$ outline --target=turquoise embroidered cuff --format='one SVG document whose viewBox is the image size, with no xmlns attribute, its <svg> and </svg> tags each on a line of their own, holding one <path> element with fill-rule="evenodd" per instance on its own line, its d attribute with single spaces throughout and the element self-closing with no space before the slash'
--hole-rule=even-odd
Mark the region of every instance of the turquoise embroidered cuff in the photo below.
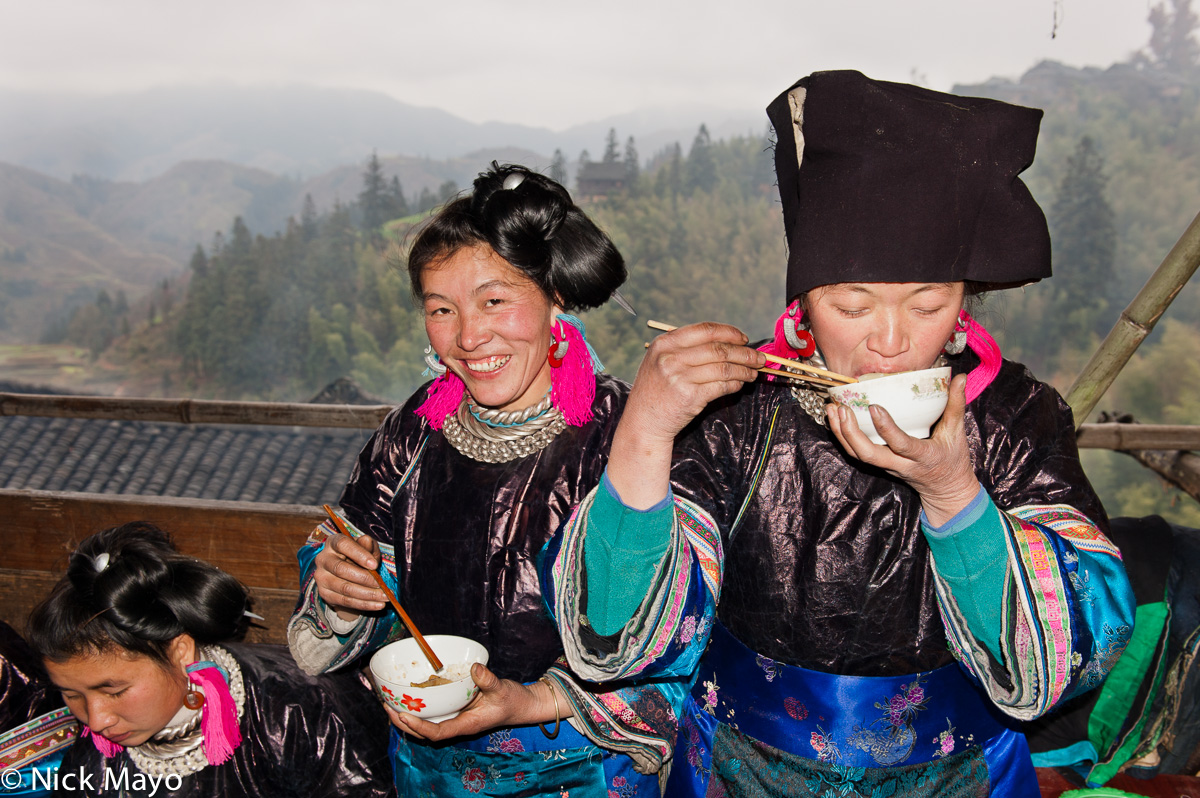
<svg viewBox="0 0 1200 798">
<path fill-rule="evenodd" d="M 922 511 L 921 524 L 938 574 L 946 581 L 972 633 L 1000 660 L 1000 639 L 1003 629 L 1002 610 L 1005 581 L 1008 573 L 1005 528 L 998 509 L 987 492 L 981 486 L 974 499 L 948 522 L 937 528 L 932 527 Z"/>
<path fill-rule="evenodd" d="M 671 493 L 653 507 L 643 511 L 628 507 L 622 501 L 605 473 L 588 516 L 584 550 L 584 564 L 587 575 L 587 617 L 594 630 L 605 637 L 620 631 L 646 597 L 659 564 L 669 547 L 673 512 L 673 497 Z"/>
</svg>

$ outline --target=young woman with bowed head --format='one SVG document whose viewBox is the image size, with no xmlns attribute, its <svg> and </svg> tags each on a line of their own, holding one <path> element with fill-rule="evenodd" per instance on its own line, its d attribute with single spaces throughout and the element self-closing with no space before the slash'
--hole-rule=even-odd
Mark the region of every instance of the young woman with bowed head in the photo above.
<svg viewBox="0 0 1200 798">
<path fill-rule="evenodd" d="M 945 413 L 928 439 L 910 437 L 877 405 L 869 413 L 885 444 L 872 443 L 850 413 L 809 382 L 760 379 L 764 356 L 735 328 L 710 323 L 685 327 L 656 339 L 642 365 L 614 440 L 605 479 L 567 528 L 546 578 L 575 672 L 597 681 L 652 675 L 683 676 L 692 684 L 668 791 L 670 795 L 789 796 L 860 795 L 1037 797 L 1039 792 L 1027 745 L 1012 726 L 1100 683 L 1130 637 L 1134 604 L 1118 551 L 1105 536 L 1107 517 L 1080 467 L 1070 411 L 1058 394 L 1018 364 L 1002 360 L 997 345 L 969 313 L 977 289 L 1017 286 L 1049 276 L 1049 239 L 1044 216 L 1018 176 L 1032 161 L 1041 112 L 986 99 L 953 96 L 848 72 L 817 72 L 789 88 L 767 110 L 776 132 L 775 160 L 789 250 L 786 303 L 767 351 L 854 377 L 949 366 L 954 374 Z"/>
<path fill-rule="evenodd" d="M 385 796 L 393 794 L 386 748 L 380 741 L 388 720 L 366 687 L 352 677 L 316 678 L 301 672 L 281 646 L 231 644 L 247 623 L 248 593 L 236 579 L 208 563 L 179 554 L 165 532 L 147 523 L 133 522 L 86 538 L 71 555 L 66 574 L 28 619 L 28 641 L 43 659 L 49 678 L 84 728 L 59 767 L 59 791 L 92 795 L 221 796 Z"/>
<path fill-rule="evenodd" d="M 404 630 L 369 571 L 378 568 L 419 630 L 425 635 L 450 634 L 477 640 L 489 651 L 489 663 L 471 671 L 482 692 L 459 716 L 437 724 L 393 713 L 393 766 L 400 795 L 570 795 L 574 798 L 658 795 L 658 772 L 670 753 L 683 688 L 626 683 L 598 688 L 580 683 L 561 659 L 563 646 L 541 595 L 537 566 L 540 551 L 573 508 L 599 481 L 628 386 L 604 374 L 571 310 L 597 307 L 612 297 L 627 274 L 615 246 L 572 201 L 562 185 L 520 166 L 494 166 L 479 176 L 470 195 L 452 201 L 425 224 L 413 244 L 407 263 L 414 294 L 424 311 L 431 367 L 442 373 L 389 415 L 364 448 L 340 500 L 346 517 L 364 535 L 349 539 L 323 524 L 300 552 L 303 597 L 290 625 L 289 642 L 299 664 L 311 672 L 365 665 L 367 657 Z"/>
</svg>

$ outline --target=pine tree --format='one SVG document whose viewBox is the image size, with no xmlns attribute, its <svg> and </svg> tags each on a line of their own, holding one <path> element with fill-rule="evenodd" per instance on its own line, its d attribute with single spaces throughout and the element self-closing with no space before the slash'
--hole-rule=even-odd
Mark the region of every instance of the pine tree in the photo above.
<svg viewBox="0 0 1200 798">
<path fill-rule="evenodd" d="M 454 180 L 448 179 L 439 186 L 438 193 L 438 198 L 439 204 L 446 204 L 455 198 L 459 191 L 459 188 Z"/>
<path fill-rule="evenodd" d="M 640 167 L 638 154 L 633 135 L 627 139 L 624 152 L 624 162 L 626 177 L 626 184 L 630 193 L 637 194 L 637 186 L 640 174 Z"/>
<path fill-rule="evenodd" d="M 358 198 L 362 216 L 362 229 L 371 234 L 376 233 L 383 223 L 388 221 L 387 214 L 389 201 L 387 184 L 377 154 L 373 151 L 363 175 L 363 188 Z"/>
<path fill-rule="evenodd" d="M 1103 333 L 1114 320 L 1109 310 L 1120 297 L 1120 286 L 1116 285 L 1115 263 L 1117 240 L 1114 211 L 1105 197 L 1107 178 L 1103 173 L 1104 163 L 1091 138 L 1085 136 L 1079 142 L 1069 162 L 1051 212 L 1053 255 L 1059 319 L 1063 326 L 1061 333 L 1069 340 L 1090 332 Z"/>
<path fill-rule="evenodd" d="M 606 164 L 617 163 L 620 158 L 620 154 L 618 140 L 615 128 L 610 128 L 606 140 L 606 144 L 602 162 Z"/>
<path fill-rule="evenodd" d="M 304 241 L 310 241 L 316 237 L 318 233 L 318 216 L 315 204 L 310 193 L 306 193 L 302 207 L 301 220 L 301 226 Z"/>
<path fill-rule="evenodd" d="M 438 197 L 432 192 L 428 186 L 423 186 L 418 197 L 417 206 L 417 211 L 420 213 L 428 212 L 438 205 Z"/>
<path fill-rule="evenodd" d="M 1200 47 L 1192 36 L 1200 20 L 1191 8 L 1191 0 L 1170 0 L 1172 9 L 1168 10 L 1164 1 L 1151 9 L 1148 19 L 1153 29 L 1148 47 L 1152 63 L 1162 68 L 1182 73 L 1194 68 L 1200 61 Z"/>
<path fill-rule="evenodd" d="M 387 195 L 389 214 L 389 219 L 401 218 L 409 215 L 410 211 L 401 186 L 398 176 L 393 176 L 389 188 Z"/>
<path fill-rule="evenodd" d="M 549 177 L 565 187 L 568 179 L 566 161 L 561 149 L 556 149 L 549 169 Z"/>
<path fill-rule="evenodd" d="M 687 159 L 686 170 L 685 189 L 688 196 L 697 191 L 711 192 L 716 185 L 717 180 L 715 160 L 712 153 L 711 140 L 706 125 L 701 125 L 693 143 Z"/>
</svg>

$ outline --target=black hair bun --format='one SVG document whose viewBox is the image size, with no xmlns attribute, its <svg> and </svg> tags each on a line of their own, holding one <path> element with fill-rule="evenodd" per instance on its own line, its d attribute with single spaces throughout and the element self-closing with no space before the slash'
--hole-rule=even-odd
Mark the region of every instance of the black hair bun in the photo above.
<svg viewBox="0 0 1200 798">
<path fill-rule="evenodd" d="M 249 593 L 235 578 L 208 563 L 178 553 L 167 533 L 146 522 L 133 522 L 89 536 L 70 557 L 66 576 L 30 617 L 30 640 L 43 656 L 58 659 L 90 650 L 99 651 L 115 646 L 161 658 L 166 644 L 184 632 L 201 644 L 217 643 L 237 637 L 244 628 Z"/>
<path fill-rule="evenodd" d="M 596 307 L 604 303 L 626 278 L 625 262 L 611 241 L 572 200 L 568 191 L 554 180 L 519 165 L 500 165 L 493 161 L 492 168 L 475 179 L 471 208 L 479 220 L 485 239 L 500 256 L 525 273 L 549 296 L 568 310 Z"/>
</svg>

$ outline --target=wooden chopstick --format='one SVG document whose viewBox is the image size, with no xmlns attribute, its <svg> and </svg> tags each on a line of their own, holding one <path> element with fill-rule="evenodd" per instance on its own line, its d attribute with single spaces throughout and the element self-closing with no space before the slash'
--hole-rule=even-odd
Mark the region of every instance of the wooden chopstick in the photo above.
<svg viewBox="0 0 1200 798">
<path fill-rule="evenodd" d="M 806 374 L 764 367 L 759 367 L 758 371 L 764 373 L 796 380 L 804 381 L 827 386 L 835 386 L 845 384 L 829 380 L 823 379 L 818 377 Z"/>
<path fill-rule="evenodd" d="M 440 672 L 444 666 L 400 604 L 397 598 L 386 583 L 382 576 L 377 570 L 372 570 L 372 574 L 405 625 L 433 667 L 435 673 Z M 339 531 L 348 537 L 355 538 L 358 537 L 351 533 L 342 520 L 329 505 L 325 504 L 323 508 Z"/>
<path fill-rule="evenodd" d="M 773 375 L 789 378 L 795 380 L 807 381 L 812 383 L 829 386 L 834 386 L 844 384 L 830 380 L 823 379 L 809 374 L 786 371 L 770 368 L 765 366 L 757 368 L 757 371 Z M 647 342 L 643 346 L 648 349 L 651 343 Z"/>
<path fill-rule="evenodd" d="M 800 370 L 832 381 L 824 384 L 846 384 L 858 382 L 856 378 L 851 377 L 834 372 L 807 365 L 803 363 L 764 352 L 764 356 L 768 361 Z M 675 331 L 677 327 L 653 320 L 649 320 L 646 326 L 666 332 Z M 802 378 L 792 372 L 785 375 L 795 378 Z"/>
</svg>

